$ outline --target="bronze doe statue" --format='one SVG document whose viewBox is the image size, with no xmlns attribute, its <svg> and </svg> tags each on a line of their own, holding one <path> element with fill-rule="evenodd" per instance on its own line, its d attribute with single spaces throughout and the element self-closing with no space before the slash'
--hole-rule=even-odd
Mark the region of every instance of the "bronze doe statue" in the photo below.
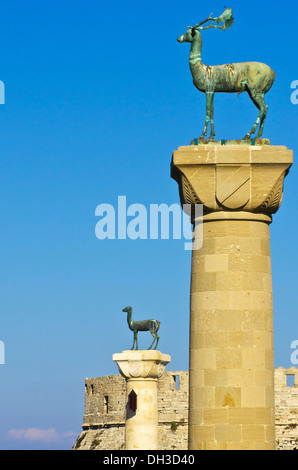
<svg viewBox="0 0 298 470">
<path fill-rule="evenodd" d="M 160 338 L 157 333 L 161 324 L 158 320 L 152 319 L 140 321 L 132 321 L 132 307 L 128 306 L 121 311 L 127 312 L 127 322 L 130 329 L 133 333 L 133 345 L 131 349 L 132 351 L 136 345 L 135 349 L 138 350 L 138 331 L 150 331 L 153 337 L 153 341 L 151 345 L 148 349 L 151 349 L 156 340 L 155 350 L 157 346 Z"/>
<path fill-rule="evenodd" d="M 275 73 L 270 67 L 265 64 L 257 62 L 251 62 L 235 63 L 211 66 L 204 65 L 201 58 L 202 40 L 201 30 L 216 28 L 224 31 L 232 25 L 234 19 L 232 9 L 225 7 L 223 14 L 216 18 L 213 18 L 211 13 L 208 18 L 192 27 L 189 27 L 188 31 L 177 39 L 178 42 L 190 42 L 191 46 L 189 60 L 190 68 L 193 78 L 193 83 L 198 90 L 206 94 L 206 117 L 204 130 L 199 140 L 204 139 L 207 133 L 209 121 L 211 125 L 211 131 L 209 139 L 213 140 L 215 135 L 213 117 L 213 105 L 214 93 L 218 92 L 233 93 L 240 93 L 246 91 L 255 105 L 259 110 L 259 115 L 253 127 L 245 136 L 242 140 L 250 139 L 252 134 L 256 132 L 258 126 L 260 126 L 256 139 L 260 138 L 263 133 L 263 129 L 268 107 L 265 103 L 264 96 L 270 89 L 275 79 Z M 211 21 L 211 25 L 206 26 L 201 25 Z"/>
</svg>

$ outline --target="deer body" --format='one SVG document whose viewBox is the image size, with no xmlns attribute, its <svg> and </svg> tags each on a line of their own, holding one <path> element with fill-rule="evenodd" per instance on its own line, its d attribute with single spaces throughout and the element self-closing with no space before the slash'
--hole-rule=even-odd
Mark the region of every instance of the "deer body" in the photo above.
<svg viewBox="0 0 298 470">
<path fill-rule="evenodd" d="M 235 63 L 211 66 L 206 66 L 201 62 L 197 62 L 194 64 L 190 63 L 190 68 L 193 78 L 193 82 L 196 88 L 202 92 L 216 92 L 239 93 L 245 91 L 247 84 L 257 93 L 266 93 L 271 87 L 274 80 L 274 72 L 265 64 L 257 62 Z M 263 76 L 269 76 L 269 79 L 264 82 Z M 270 78 L 271 72 L 273 72 L 271 77 Z"/>
<path fill-rule="evenodd" d="M 127 322 L 130 330 L 134 332 L 134 337 L 132 349 L 136 346 L 136 351 L 138 348 L 138 331 L 150 331 L 153 337 L 153 341 L 151 345 L 148 349 L 151 349 L 156 340 L 155 350 L 157 346 L 160 338 L 157 333 L 161 324 L 158 320 L 152 319 L 137 321 L 132 321 L 132 307 L 128 306 L 121 311 L 127 312 Z"/>
<path fill-rule="evenodd" d="M 202 41 L 202 36 L 199 29 L 206 29 L 217 26 L 212 25 L 205 27 L 200 27 L 204 22 L 215 20 L 210 18 L 190 29 L 183 35 L 177 38 L 178 42 L 191 42 L 191 47 L 189 59 L 189 63 L 194 85 L 200 91 L 206 93 L 206 115 L 204 131 L 200 138 L 201 139 L 205 138 L 209 122 L 211 126 L 210 140 L 215 137 L 213 117 L 213 103 L 214 93 L 220 92 L 231 93 L 239 93 L 247 91 L 254 104 L 256 105 L 260 112 L 256 122 L 250 131 L 246 135 L 243 139 L 249 139 L 251 135 L 255 132 L 260 123 L 257 139 L 262 135 L 264 123 L 268 108 L 265 103 L 264 98 L 264 94 L 270 90 L 275 78 L 275 72 L 268 65 L 258 62 L 252 62 L 234 63 L 210 66 L 203 64 L 201 59 Z"/>
</svg>

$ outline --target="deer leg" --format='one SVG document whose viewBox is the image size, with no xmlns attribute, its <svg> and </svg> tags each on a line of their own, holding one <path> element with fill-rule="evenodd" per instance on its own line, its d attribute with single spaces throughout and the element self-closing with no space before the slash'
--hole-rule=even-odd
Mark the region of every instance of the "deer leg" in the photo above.
<svg viewBox="0 0 298 470">
<path fill-rule="evenodd" d="M 248 93 L 253 102 L 260 111 L 257 119 L 255 123 L 249 133 L 247 133 L 243 140 L 248 139 L 250 139 L 251 135 L 254 134 L 260 123 L 260 127 L 262 133 L 263 125 L 261 129 L 261 126 L 265 118 L 267 111 L 268 107 L 265 105 L 264 96 L 265 95 L 261 95 L 249 92 L 250 93 Z M 259 139 L 260 135 L 258 132 L 257 139 L 258 137 Z"/>
<path fill-rule="evenodd" d="M 263 95 L 264 107 L 265 109 L 263 117 L 262 117 L 258 133 L 256 137 L 258 140 L 263 134 L 263 130 L 266 117 L 268 109 L 268 106 L 265 104 L 264 97 Z"/>
<path fill-rule="evenodd" d="M 261 122 L 258 133 L 256 137 L 256 139 L 258 139 L 263 135 L 263 131 L 266 115 L 267 114 L 265 114 L 262 119 Z"/>
<path fill-rule="evenodd" d="M 199 139 L 199 140 L 203 140 L 206 136 L 209 122 L 209 118 L 206 116 L 205 124 L 203 132 Z"/>
<path fill-rule="evenodd" d="M 158 343 L 160 338 L 158 334 L 156 332 L 156 341 L 157 339 L 156 344 L 154 349 L 156 350 Z"/>
<path fill-rule="evenodd" d="M 147 349 L 149 350 L 151 349 L 153 345 L 157 338 L 157 332 L 155 331 L 150 331 L 150 333 L 151 333 L 153 337 L 153 341 L 149 348 Z"/>
<path fill-rule="evenodd" d="M 210 121 L 210 106 L 211 100 L 213 93 L 211 92 L 206 92 L 206 111 L 205 124 L 203 132 L 199 139 L 200 140 L 205 138 L 207 133 L 209 121 Z"/>
<path fill-rule="evenodd" d="M 134 331 L 133 334 L 133 345 L 131 349 L 132 350 L 133 350 L 135 345 L 136 339 L 136 333 L 138 333 Z"/>
<path fill-rule="evenodd" d="M 153 335 L 152 333 L 153 337 L 153 341 L 149 348 L 147 349 L 150 350 L 151 349 L 155 341 L 154 333 Z"/>
<path fill-rule="evenodd" d="M 213 111 L 214 93 L 212 93 L 211 101 L 210 106 L 210 115 L 211 131 L 209 139 L 212 140 L 214 139 L 215 133 L 214 128 Z"/>
</svg>

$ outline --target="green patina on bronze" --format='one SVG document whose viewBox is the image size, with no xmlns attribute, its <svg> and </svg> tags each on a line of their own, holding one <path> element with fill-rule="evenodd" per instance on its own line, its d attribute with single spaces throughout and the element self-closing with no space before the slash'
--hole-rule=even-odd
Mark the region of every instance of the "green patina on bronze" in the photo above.
<svg viewBox="0 0 298 470">
<path fill-rule="evenodd" d="M 149 348 L 150 351 L 155 341 L 156 343 L 154 349 L 156 349 L 160 338 L 157 332 L 158 332 L 160 326 L 160 322 L 158 320 L 152 319 L 136 321 L 132 321 L 132 307 L 127 305 L 122 311 L 127 313 L 127 322 L 130 330 L 133 331 L 133 345 L 131 350 L 135 349 L 138 350 L 138 331 L 150 331 L 153 337 L 153 341 Z"/>
<path fill-rule="evenodd" d="M 209 123 L 210 121 L 211 129 L 209 140 L 213 140 L 215 135 L 213 116 L 213 107 L 214 93 L 240 93 L 246 91 L 255 105 L 259 110 L 259 114 L 255 123 L 251 129 L 242 140 L 250 140 L 252 134 L 259 128 L 256 139 L 259 139 L 262 135 L 268 107 L 265 103 L 264 96 L 270 89 L 275 79 L 275 73 L 268 65 L 258 62 L 252 62 L 234 63 L 211 66 L 203 64 L 201 59 L 202 41 L 202 36 L 200 31 L 212 28 L 216 28 L 225 31 L 232 25 L 234 20 L 233 13 L 231 8 L 226 8 L 224 12 L 219 17 L 213 18 L 212 14 L 205 20 L 189 28 L 185 34 L 177 38 L 178 43 L 187 42 L 191 43 L 191 47 L 189 59 L 190 68 L 193 78 L 193 83 L 198 90 L 206 94 L 206 116 L 204 130 L 199 140 L 204 140 L 206 136 Z M 207 26 L 202 26 L 208 22 L 212 22 Z"/>
<path fill-rule="evenodd" d="M 224 139 L 220 140 L 196 138 L 191 141 L 190 145 L 192 145 L 196 146 L 200 144 L 208 145 L 209 144 L 221 146 L 224 145 L 253 145 L 251 146 L 260 145 L 270 145 L 270 140 L 268 139 L 259 139 L 253 138 L 253 139 L 231 140 L 226 140 Z"/>
</svg>

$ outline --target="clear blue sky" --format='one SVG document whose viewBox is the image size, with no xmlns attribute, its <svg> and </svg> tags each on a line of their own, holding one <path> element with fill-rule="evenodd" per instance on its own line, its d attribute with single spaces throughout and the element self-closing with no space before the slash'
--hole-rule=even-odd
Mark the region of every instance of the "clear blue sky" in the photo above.
<svg viewBox="0 0 298 470">
<path fill-rule="evenodd" d="M 121 310 L 128 304 L 133 305 L 136 318 L 155 316 L 162 321 L 160 349 L 172 356 L 171 371 L 188 369 L 188 325 L 190 266 L 190 252 L 185 252 L 183 240 L 98 240 L 95 236 L 95 208 L 102 203 L 116 204 L 118 195 L 126 195 L 128 204 L 179 203 L 177 184 L 170 177 L 171 152 L 200 135 L 204 118 L 205 96 L 194 89 L 188 66 L 189 44 L 177 44 L 176 37 L 186 32 L 186 26 L 201 21 L 211 13 L 220 14 L 223 10 L 222 1 L 214 0 L 211 5 L 195 0 L 136 1 L 66 0 L 17 0 L 13 2 L 1 2 L 0 29 L 0 79 L 5 83 L 6 103 L 0 106 L 1 278 L 0 340 L 5 343 L 6 365 L 0 365 L 0 449 L 70 448 L 81 431 L 84 407 L 84 378 L 118 373 L 111 354 L 131 347 L 132 338 Z M 298 106 L 290 103 L 291 83 L 298 78 L 296 17 L 298 13 L 297 1 L 280 3 L 234 0 L 233 5 L 235 24 L 226 32 L 211 30 L 203 32 L 203 61 L 207 64 L 256 60 L 267 63 L 276 71 L 277 79 L 272 89 L 266 96 L 269 109 L 264 136 L 270 138 L 272 145 L 285 145 L 298 153 Z M 298 338 L 297 302 L 297 171 L 294 165 L 285 182 L 284 200 L 271 228 L 274 294 L 275 366 L 290 367 L 290 343 Z M 241 138 L 251 127 L 258 113 L 245 93 L 237 99 L 235 94 L 215 96 L 215 121 L 217 138 Z M 140 346 L 147 345 L 148 337 L 142 336 Z"/>
</svg>

